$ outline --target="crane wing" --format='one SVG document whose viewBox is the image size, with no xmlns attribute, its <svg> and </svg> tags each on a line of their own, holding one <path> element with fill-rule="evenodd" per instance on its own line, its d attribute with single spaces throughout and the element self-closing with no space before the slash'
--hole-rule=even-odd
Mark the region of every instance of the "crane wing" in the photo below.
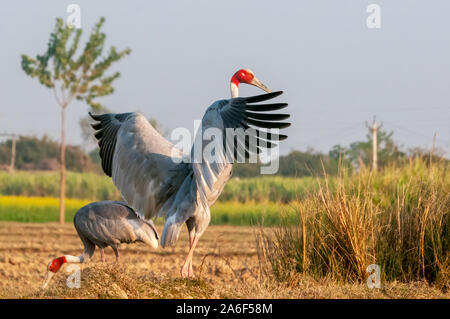
<svg viewBox="0 0 450 319">
<path fill-rule="evenodd" d="M 201 130 L 197 135 L 191 153 L 192 169 L 196 178 L 197 188 L 202 202 L 212 205 L 219 196 L 226 182 L 231 176 L 232 163 L 236 161 L 243 161 L 251 156 L 260 153 L 262 148 L 270 148 L 276 146 L 275 142 L 286 139 L 286 135 L 275 133 L 268 133 L 266 129 L 282 129 L 291 125 L 282 121 L 289 118 L 290 114 L 282 114 L 266 113 L 287 107 L 288 103 L 260 104 L 254 104 L 275 98 L 284 92 L 280 91 L 251 97 L 241 97 L 225 100 L 219 100 L 208 108 L 202 120 Z M 200 154 L 194 149 L 202 145 Z M 212 142 L 216 137 L 220 137 L 219 141 Z M 208 136 L 212 137 L 207 141 Z M 210 134 L 207 129 L 211 129 Z"/>
<path fill-rule="evenodd" d="M 94 115 L 90 114 L 92 118 L 98 122 L 91 126 L 97 131 L 95 136 L 99 142 L 101 162 L 105 173 L 110 176 L 126 201 L 141 217 L 148 219 L 166 214 L 162 206 L 168 207 L 167 202 L 177 191 L 190 171 L 189 166 L 173 159 L 182 157 L 182 152 L 177 149 L 154 129 L 145 117 L 138 113 L 124 113 L 120 114 L 110 114 Z"/>
<path fill-rule="evenodd" d="M 158 216 L 166 216 L 166 221 L 161 240 L 162 247 L 173 244 L 178 237 L 182 224 L 191 217 L 196 216 L 196 231 L 201 234 L 209 223 L 209 206 L 213 204 L 220 194 L 225 184 L 230 177 L 233 161 L 237 158 L 260 152 L 261 148 L 275 146 L 274 141 L 287 139 L 286 135 L 266 133 L 265 129 L 281 129 L 291 125 L 282 121 L 290 116 L 286 114 L 265 113 L 287 107 L 287 103 L 265 104 L 254 104 L 280 96 L 281 91 L 257 96 L 217 101 L 208 108 L 202 120 L 202 128 L 197 134 L 191 153 L 191 163 L 180 162 L 183 154 L 157 132 L 143 116 L 137 113 L 90 115 L 97 123 L 91 126 L 97 131 L 95 135 L 99 142 L 103 171 L 111 177 L 127 203 L 142 217 L 148 219 Z M 203 131 L 210 129 L 220 133 L 220 138 L 213 144 L 223 146 L 212 149 L 213 159 L 205 155 L 210 141 L 204 139 Z M 227 133 L 227 129 L 238 130 L 237 134 L 231 136 Z M 195 150 L 200 142 L 200 158 Z"/>
</svg>

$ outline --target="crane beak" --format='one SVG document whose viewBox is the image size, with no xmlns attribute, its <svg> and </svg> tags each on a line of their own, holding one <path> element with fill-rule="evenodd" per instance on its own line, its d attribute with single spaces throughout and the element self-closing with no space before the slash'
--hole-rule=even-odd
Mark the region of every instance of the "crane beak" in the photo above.
<svg viewBox="0 0 450 319">
<path fill-rule="evenodd" d="M 49 271 L 48 267 L 50 264 L 47 266 L 47 270 L 44 281 L 42 288 L 45 289 L 47 288 L 50 281 L 54 274 L 52 271 Z"/>
<path fill-rule="evenodd" d="M 255 86 L 263 90 L 268 93 L 269 93 L 273 92 L 265 85 L 261 82 L 255 77 L 254 77 L 250 84 Z"/>
</svg>

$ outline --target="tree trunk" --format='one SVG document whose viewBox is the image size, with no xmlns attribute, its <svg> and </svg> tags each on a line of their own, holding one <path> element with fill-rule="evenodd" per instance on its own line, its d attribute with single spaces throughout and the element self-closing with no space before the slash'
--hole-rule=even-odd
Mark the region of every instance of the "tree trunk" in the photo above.
<svg viewBox="0 0 450 319">
<path fill-rule="evenodd" d="M 10 166 L 10 171 L 13 172 L 15 168 L 15 164 L 16 148 L 16 135 L 13 135 L 12 138 L 11 159 Z"/>
<path fill-rule="evenodd" d="M 59 220 L 60 224 L 63 224 L 65 219 L 65 182 L 66 178 L 65 165 L 65 111 L 66 107 L 64 104 L 61 109 L 61 142 L 60 165 L 60 190 L 59 213 Z"/>
</svg>

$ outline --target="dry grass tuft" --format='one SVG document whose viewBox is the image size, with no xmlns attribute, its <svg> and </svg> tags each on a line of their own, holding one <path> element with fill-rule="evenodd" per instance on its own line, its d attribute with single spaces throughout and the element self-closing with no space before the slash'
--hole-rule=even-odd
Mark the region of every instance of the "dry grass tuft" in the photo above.
<svg viewBox="0 0 450 319">
<path fill-rule="evenodd" d="M 265 278 L 257 282 L 245 280 L 237 283 L 227 285 L 209 280 L 195 279 L 194 280 L 175 278 L 168 276 L 140 275 L 130 271 L 127 266 L 112 264 L 104 264 L 98 263 L 84 268 L 82 272 L 81 288 L 67 288 L 65 276 L 59 276 L 47 290 L 39 289 L 33 293 L 21 296 L 21 298 L 42 298 L 101 299 L 135 299 L 139 298 L 152 299 L 175 299 L 242 298 L 324 298 L 328 299 L 347 298 L 449 298 L 449 294 L 444 294 L 437 289 L 431 287 L 425 282 L 412 282 L 407 284 L 395 282 L 387 284 L 381 289 L 370 289 L 361 284 L 337 284 L 334 280 L 327 278 L 320 280 L 316 280 L 311 277 L 292 273 L 290 281 L 282 282 Z"/>
<path fill-rule="evenodd" d="M 94 298 L 107 299 L 126 299 L 149 298 L 153 299 L 176 298 L 208 298 L 213 294 L 214 290 L 210 284 L 200 279 L 188 280 L 179 278 L 161 277 L 155 277 L 151 275 L 138 275 L 123 264 L 107 263 L 96 263 L 85 267 L 81 272 L 81 279 L 80 288 L 67 288 L 66 276 L 55 276 L 57 280 L 52 281 L 48 289 L 41 289 L 29 295 L 22 296 L 25 298 L 70 298 L 75 299 L 86 298 L 90 299 Z"/>
<path fill-rule="evenodd" d="M 110 264 L 106 263 L 104 264 L 99 263 L 82 268 L 81 272 L 81 279 L 80 288 L 67 288 L 67 277 L 59 274 L 55 275 L 48 289 L 40 289 L 36 292 L 26 297 L 27 298 L 100 298 L 126 299 L 131 298 L 139 298 L 139 283 L 131 276 L 127 276 L 126 267 L 122 265 Z"/>
<path fill-rule="evenodd" d="M 261 272 L 282 281 L 291 281 L 297 273 L 315 278 L 330 278 L 339 283 L 363 283 L 369 274 L 365 271 L 371 263 L 381 266 L 381 280 L 406 282 L 415 281 L 426 281 L 434 284 L 445 292 L 449 288 L 450 260 L 450 186 L 448 172 L 438 164 L 428 168 L 422 160 L 417 160 L 404 167 L 392 167 L 376 174 L 363 169 L 359 174 L 349 175 L 341 172 L 338 178 L 329 186 L 327 178 L 319 182 L 319 190 L 307 198 L 292 204 L 297 212 L 297 224 L 292 226 L 291 221 L 282 223 L 281 227 L 271 230 L 260 229 L 257 236 L 258 250 L 261 263 Z"/>
</svg>

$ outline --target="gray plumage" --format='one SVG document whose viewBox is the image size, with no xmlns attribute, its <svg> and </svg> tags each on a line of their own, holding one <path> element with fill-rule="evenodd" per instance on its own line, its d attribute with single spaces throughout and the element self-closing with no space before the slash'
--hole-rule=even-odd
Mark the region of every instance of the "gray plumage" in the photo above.
<svg viewBox="0 0 450 319">
<path fill-rule="evenodd" d="M 152 221 L 146 221 L 139 217 L 132 208 L 123 202 L 115 201 L 92 202 L 78 210 L 74 217 L 74 225 L 78 234 L 84 245 L 84 251 L 80 256 L 64 255 L 51 261 L 47 266 L 47 270 L 44 281 L 43 288 L 47 287 L 51 279 L 64 263 L 83 263 L 89 260 L 92 256 L 97 245 L 101 250 L 102 261 L 105 261 L 103 249 L 108 246 L 112 247 L 116 256 L 116 261 L 119 261 L 118 245 L 121 243 L 127 243 L 142 242 L 151 246 L 157 249 L 159 236 Z"/>
<path fill-rule="evenodd" d="M 91 126 L 97 131 L 95 135 L 99 142 L 103 171 L 112 178 L 114 183 L 128 204 L 135 209 L 138 215 L 148 220 L 161 215 L 166 219 L 161 241 L 163 247 L 171 245 L 178 239 L 181 227 L 186 222 L 190 235 L 201 236 L 210 221 L 210 206 L 217 200 L 232 172 L 232 160 L 241 157 L 248 157 L 255 153 L 259 153 L 263 147 L 274 147 L 276 141 L 286 139 L 287 135 L 275 134 L 265 134 L 264 130 L 257 129 L 286 128 L 290 123 L 278 122 L 289 117 L 289 114 L 273 114 L 265 112 L 286 108 L 287 103 L 268 104 L 262 105 L 253 103 L 265 101 L 280 95 L 282 91 L 247 98 L 241 97 L 217 101 L 208 108 L 202 120 L 202 128 L 195 137 L 201 145 L 206 146 L 210 141 L 203 140 L 203 131 L 212 127 L 223 133 L 223 151 L 215 153 L 217 161 L 211 161 L 206 158 L 197 159 L 193 148 L 190 155 L 190 163 L 180 162 L 184 154 L 162 136 L 153 128 L 145 117 L 137 113 L 90 115 L 97 122 Z M 225 132 L 227 128 L 246 130 L 253 127 L 251 141 L 240 133 L 230 140 Z M 231 150 L 232 158 L 227 157 L 227 149 L 229 156 Z"/>
<path fill-rule="evenodd" d="M 84 245 L 85 249 L 83 254 L 84 258 L 88 257 L 92 257 L 96 246 L 102 249 L 110 245 L 116 253 L 119 243 L 129 243 L 142 242 L 151 246 L 157 249 L 159 236 L 152 221 L 145 221 L 137 215 L 133 209 L 123 202 L 115 201 L 102 201 L 100 202 L 94 202 L 87 205 L 78 210 L 74 217 L 74 225 L 77 232 Z"/>
</svg>

